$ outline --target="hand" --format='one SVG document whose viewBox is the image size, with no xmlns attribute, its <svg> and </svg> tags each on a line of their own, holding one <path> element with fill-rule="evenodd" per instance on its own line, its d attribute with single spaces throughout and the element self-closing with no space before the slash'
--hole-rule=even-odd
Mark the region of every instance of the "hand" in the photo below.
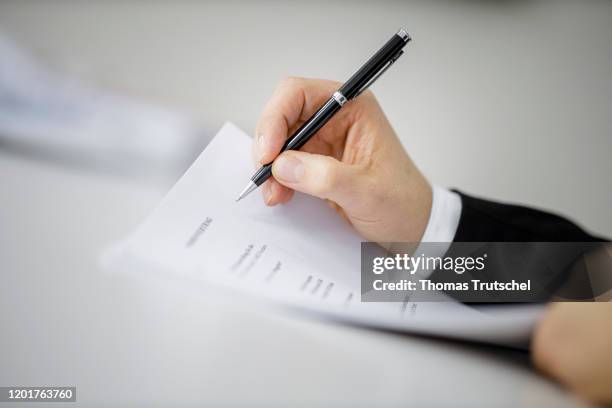
<svg viewBox="0 0 612 408">
<path fill-rule="evenodd" d="M 532 346 L 533 360 L 537 367 L 571 389 L 583 398 L 595 403 L 612 404 L 612 303 L 552 303 L 536 329 Z"/>
<path fill-rule="evenodd" d="M 262 113 L 257 126 L 253 153 L 257 168 L 275 159 L 273 167 L 273 179 L 269 179 L 262 187 L 265 203 L 271 206 L 290 200 L 294 190 L 325 199 L 368 240 L 376 242 L 419 242 L 428 222 L 432 199 L 431 187 L 406 153 L 372 93 L 368 91 L 348 103 L 298 151 L 287 151 L 277 157 L 286 139 L 324 103 L 341 85 L 335 82 L 315 79 L 289 78 L 280 83 Z"/>
</svg>

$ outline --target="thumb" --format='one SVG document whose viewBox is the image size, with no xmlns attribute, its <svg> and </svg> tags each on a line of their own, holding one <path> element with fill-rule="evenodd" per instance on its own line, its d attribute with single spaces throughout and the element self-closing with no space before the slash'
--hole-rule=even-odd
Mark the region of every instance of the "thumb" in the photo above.
<svg viewBox="0 0 612 408">
<path fill-rule="evenodd" d="M 286 151 L 276 158 L 273 164 L 272 171 L 273 175 L 278 182 L 292 189 L 324 199 L 329 199 L 344 207 L 351 204 L 352 200 L 358 198 L 365 184 L 365 173 L 361 167 L 340 162 L 332 157 L 298 151 Z"/>
</svg>

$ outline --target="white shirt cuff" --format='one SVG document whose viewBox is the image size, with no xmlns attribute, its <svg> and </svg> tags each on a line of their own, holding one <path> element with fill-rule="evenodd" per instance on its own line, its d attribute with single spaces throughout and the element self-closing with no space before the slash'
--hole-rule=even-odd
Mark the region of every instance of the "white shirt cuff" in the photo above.
<svg viewBox="0 0 612 408">
<path fill-rule="evenodd" d="M 462 203 L 459 195 L 444 188 L 433 186 L 433 191 L 432 206 L 427 226 L 420 243 L 414 254 L 423 254 L 429 257 L 443 257 L 448 250 L 455 236 L 459 222 L 462 209 Z M 427 277 L 434 271 L 423 269 L 416 272 L 422 279 Z M 439 243 L 434 245 L 423 244 L 432 242 Z"/>
<path fill-rule="evenodd" d="M 433 193 L 432 206 L 427 226 L 422 238 L 420 242 L 452 242 L 456 233 L 462 209 L 462 204 L 460 196 L 456 193 L 437 186 L 432 186 Z"/>
</svg>

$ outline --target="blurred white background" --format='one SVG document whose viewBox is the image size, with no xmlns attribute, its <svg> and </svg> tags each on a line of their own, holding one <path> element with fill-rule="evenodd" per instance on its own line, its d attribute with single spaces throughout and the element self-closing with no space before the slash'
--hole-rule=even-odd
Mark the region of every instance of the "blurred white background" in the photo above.
<svg viewBox="0 0 612 408">
<path fill-rule="evenodd" d="M 212 133 L 228 118 L 251 133 L 264 103 L 279 79 L 288 75 L 345 79 L 399 27 L 405 27 L 414 38 L 401 61 L 373 88 L 406 148 L 431 181 L 482 196 L 545 207 L 569 216 L 592 231 L 612 236 L 612 189 L 610 184 L 612 141 L 612 81 L 609 74 L 612 70 L 612 3 L 604 1 L 465 1 L 305 2 L 79 2 L 65 1 L 43 2 L 4 1 L 0 6 L 0 26 L 23 46 L 29 47 L 55 68 L 77 74 L 105 86 L 152 99 L 188 111 L 207 124 Z"/>
</svg>

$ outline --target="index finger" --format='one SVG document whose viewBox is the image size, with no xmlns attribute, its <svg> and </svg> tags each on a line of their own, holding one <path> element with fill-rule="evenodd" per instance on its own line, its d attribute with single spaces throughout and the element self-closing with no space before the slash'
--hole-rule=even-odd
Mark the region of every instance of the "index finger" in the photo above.
<svg viewBox="0 0 612 408">
<path fill-rule="evenodd" d="M 297 78 L 291 77 L 280 82 L 264 109 L 258 121 L 253 149 L 255 161 L 260 164 L 266 164 L 272 161 L 279 153 L 288 136 L 289 130 L 297 123 L 310 117 L 331 95 L 339 86 L 338 82 L 317 79 Z"/>
</svg>

